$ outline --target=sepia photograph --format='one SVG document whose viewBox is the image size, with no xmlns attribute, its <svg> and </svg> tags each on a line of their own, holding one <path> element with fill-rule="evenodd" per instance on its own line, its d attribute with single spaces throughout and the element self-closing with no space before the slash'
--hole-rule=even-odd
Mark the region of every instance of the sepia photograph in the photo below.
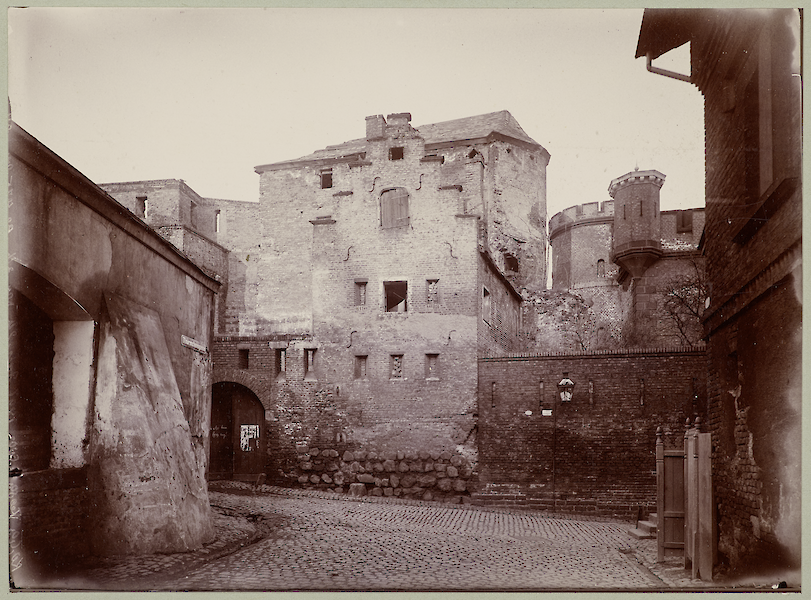
<svg viewBox="0 0 811 600">
<path fill-rule="evenodd" d="M 8 591 L 123 592 L 800 592 L 802 532 L 802 9 L 793 8 L 547 8 L 530 4 L 486 5 L 446 1 L 415 7 L 7 7 L 8 179 Z"/>
</svg>

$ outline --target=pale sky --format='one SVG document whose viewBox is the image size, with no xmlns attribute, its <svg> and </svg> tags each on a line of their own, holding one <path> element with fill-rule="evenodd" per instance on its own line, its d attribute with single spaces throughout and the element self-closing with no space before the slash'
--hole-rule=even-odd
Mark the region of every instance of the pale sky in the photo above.
<svg viewBox="0 0 811 600">
<path fill-rule="evenodd" d="M 96 183 L 153 179 L 184 179 L 200 196 L 255 201 L 260 194 L 255 166 L 299 157 L 326 146 L 365 136 L 365 116 L 410 111 L 414 126 L 508 109 L 526 132 L 552 154 L 548 168 L 547 217 L 574 204 L 608 200 L 608 182 L 636 168 L 655 169 L 667 175 L 661 194 L 662 210 L 704 206 L 703 97 L 693 85 L 646 72 L 644 59 L 634 59 L 642 9 L 265 9 L 36 8 L 9 10 L 9 93 L 13 120 Z M 687 45 L 654 64 L 689 74 Z"/>
</svg>

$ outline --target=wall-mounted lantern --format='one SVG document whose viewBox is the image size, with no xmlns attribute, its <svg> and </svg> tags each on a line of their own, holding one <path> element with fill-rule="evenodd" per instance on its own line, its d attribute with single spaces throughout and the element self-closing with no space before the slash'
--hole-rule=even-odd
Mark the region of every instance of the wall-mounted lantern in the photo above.
<svg viewBox="0 0 811 600">
<path fill-rule="evenodd" d="M 561 402 L 567 402 L 571 401 L 572 397 L 573 391 L 575 384 L 568 376 L 568 372 L 563 372 L 563 379 L 558 383 L 558 387 L 560 394 Z"/>
</svg>

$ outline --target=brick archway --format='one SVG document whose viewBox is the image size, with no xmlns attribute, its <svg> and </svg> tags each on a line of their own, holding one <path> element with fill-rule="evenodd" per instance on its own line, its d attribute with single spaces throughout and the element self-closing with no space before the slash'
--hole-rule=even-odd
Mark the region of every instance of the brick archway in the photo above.
<svg viewBox="0 0 811 600">
<path fill-rule="evenodd" d="M 212 385 L 217 383 L 228 382 L 239 383 L 248 389 L 256 395 L 265 410 L 265 416 L 266 420 L 277 420 L 277 412 L 276 407 L 272 400 L 272 392 L 270 383 L 263 380 L 242 370 L 215 365 L 212 374 Z"/>
</svg>

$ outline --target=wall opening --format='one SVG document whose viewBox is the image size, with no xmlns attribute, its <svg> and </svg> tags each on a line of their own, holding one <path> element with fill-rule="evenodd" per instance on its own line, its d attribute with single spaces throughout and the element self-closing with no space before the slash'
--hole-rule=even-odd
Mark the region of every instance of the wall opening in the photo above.
<svg viewBox="0 0 811 600">
<path fill-rule="evenodd" d="M 404 147 L 393 147 L 389 149 L 389 160 L 402 160 L 404 157 Z"/>
<path fill-rule="evenodd" d="M 384 285 L 385 302 L 386 306 L 386 312 L 407 312 L 407 281 L 386 281 Z"/>
<path fill-rule="evenodd" d="M 320 183 L 321 189 L 328 189 L 333 187 L 333 174 L 331 169 L 327 170 L 321 171 L 320 176 Z"/>
<path fill-rule="evenodd" d="M 249 349 L 243 348 L 238 349 L 238 368 L 243 369 L 249 369 Z"/>
</svg>

